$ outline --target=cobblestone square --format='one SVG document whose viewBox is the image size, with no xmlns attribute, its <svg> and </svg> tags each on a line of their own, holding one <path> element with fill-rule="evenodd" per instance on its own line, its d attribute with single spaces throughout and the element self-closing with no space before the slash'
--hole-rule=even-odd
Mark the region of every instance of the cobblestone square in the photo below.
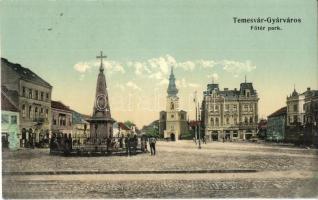
<svg viewBox="0 0 318 200">
<path fill-rule="evenodd" d="M 14 152 L 4 150 L 2 163 L 3 173 L 16 172 L 33 172 L 33 175 L 3 175 L 3 198 L 9 198 L 198 198 L 202 197 L 209 198 L 242 197 L 290 197 L 317 197 L 318 176 L 317 169 L 318 164 L 317 149 L 303 149 L 290 146 L 284 146 L 265 144 L 243 143 L 229 143 L 214 142 L 202 145 L 202 149 L 198 149 L 192 141 L 181 141 L 177 142 L 157 142 L 157 156 L 152 156 L 148 153 L 131 156 L 81 157 L 72 157 L 50 156 L 48 149 L 25 149 Z M 95 171 L 105 171 L 110 173 L 104 174 L 74 174 L 36 175 L 37 172 L 49 172 Z M 223 173 L 191 173 L 197 170 L 225 170 Z M 239 170 L 256 170 L 256 172 L 234 173 L 226 173 L 226 170 Z M 121 171 L 135 171 L 135 174 L 122 174 Z M 154 174 L 149 171 L 168 172 L 160 174 Z M 190 173 L 177 173 L 179 171 L 189 171 Z M 144 172 L 138 175 L 138 171 Z"/>
</svg>

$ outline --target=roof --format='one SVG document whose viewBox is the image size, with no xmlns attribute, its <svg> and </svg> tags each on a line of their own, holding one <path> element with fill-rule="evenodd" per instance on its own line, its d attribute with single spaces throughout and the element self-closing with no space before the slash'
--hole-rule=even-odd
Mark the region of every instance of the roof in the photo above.
<svg viewBox="0 0 318 200">
<path fill-rule="evenodd" d="M 62 102 L 58 101 L 53 101 L 52 99 L 51 104 L 51 108 L 63 110 L 68 111 L 72 111 L 69 107 L 63 104 Z"/>
<path fill-rule="evenodd" d="M 13 103 L 6 94 L 2 91 L 1 92 L 1 110 L 6 111 L 18 112 L 19 110 Z"/>
<path fill-rule="evenodd" d="M 241 95 L 245 95 L 245 90 L 248 89 L 250 90 L 250 94 L 252 95 L 256 95 L 256 91 L 254 90 L 253 85 L 251 82 L 245 82 L 240 84 L 240 90 L 237 90 L 236 88 L 233 90 L 229 90 L 228 88 L 224 88 L 224 90 L 220 90 L 219 88 L 219 84 L 214 83 L 210 84 L 207 85 L 207 90 L 203 92 L 204 95 L 208 95 L 212 93 L 213 90 L 215 90 L 219 95 L 224 97 L 227 98 L 236 98 L 240 96 Z"/>
<path fill-rule="evenodd" d="M 118 122 L 118 125 L 121 130 L 131 130 L 131 129 L 127 127 L 124 123 L 120 122 Z"/>
<path fill-rule="evenodd" d="M 287 114 L 287 107 L 285 107 L 287 106 L 283 107 L 276 111 L 270 115 L 269 114 L 268 118 L 273 117 L 275 117 L 285 115 Z"/>
<path fill-rule="evenodd" d="M 200 123 L 200 121 L 191 120 L 190 122 L 189 120 L 189 126 L 193 127 L 199 125 Z"/>
<path fill-rule="evenodd" d="M 3 58 L 1 58 L 1 64 L 2 66 L 5 65 L 7 66 L 17 73 L 22 79 L 36 83 L 47 87 L 52 87 L 49 83 L 44 80 L 32 71 L 30 69 L 23 67 L 19 64 L 9 62 L 7 59 Z"/>
<path fill-rule="evenodd" d="M 1 89 L 10 100 L 16 105 L 18 105 L 19 99 L 19 95 L 18 91 L 14 90 L 9 90 L 6 86 L 2 85 L 1 88 Z"/>
<path fill-rule="evenodd" d="M 85 121 L 90 118 L 90 116 L 82 114 L 73 110 L 71 111 L 73 111 L 72 116 L 72 120 L 73 124 L 84 124 L 89 122 Z"/>
</svg>

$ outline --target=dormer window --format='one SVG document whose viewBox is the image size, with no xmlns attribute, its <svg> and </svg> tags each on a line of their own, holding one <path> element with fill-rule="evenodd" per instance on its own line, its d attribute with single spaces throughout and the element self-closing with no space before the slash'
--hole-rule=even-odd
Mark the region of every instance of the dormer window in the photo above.
<svg viewBox="0 0 318 200">
<path fill-rule="evenodd" d="M 250 97 L 250 91 L 249 90 L 245 90 L 245 95 L 246 97 Z"/>
</svg>

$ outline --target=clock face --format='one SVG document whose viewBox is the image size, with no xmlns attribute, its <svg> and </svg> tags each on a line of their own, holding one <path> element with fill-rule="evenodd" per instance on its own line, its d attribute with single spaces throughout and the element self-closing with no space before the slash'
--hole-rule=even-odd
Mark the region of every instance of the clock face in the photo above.
<svg viewBox="0 0 318 200">
<path fill-rule="evenodd" d="M 97 95 L 96 102 L 96 108 L 101 111 L 105 110 L 107 105 L 106 104 L 106 96 L 102 94 L 98 96 Z"/>
</svg>

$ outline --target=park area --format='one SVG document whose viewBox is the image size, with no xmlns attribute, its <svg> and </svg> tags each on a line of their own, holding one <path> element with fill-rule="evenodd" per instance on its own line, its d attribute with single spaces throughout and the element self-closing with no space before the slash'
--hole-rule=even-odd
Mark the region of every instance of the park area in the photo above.
<svg viewBox="0 0 318 200">
<path fill-rule="evenodd" d="M 107 156 L 75 157 L 51 156 L 48 149 L 24 149 L 16 151 L 2 151 L 2 182 L 3 198 L 133 198 L 233 198 L 254 197 L 305 198 L 318 196 L 318 169 L 317 149 L 307 149 L 290 146 L 282 146 L 275 144 L 264 144 L 221 142 L 214 142 L 202 145 L 201 150 L 193 141 L 164 142 L 160 141 L 156 144 L 157 154 L 151 157 L 150 153 L 142 153 L 130 156 Z"/>
</svg>

